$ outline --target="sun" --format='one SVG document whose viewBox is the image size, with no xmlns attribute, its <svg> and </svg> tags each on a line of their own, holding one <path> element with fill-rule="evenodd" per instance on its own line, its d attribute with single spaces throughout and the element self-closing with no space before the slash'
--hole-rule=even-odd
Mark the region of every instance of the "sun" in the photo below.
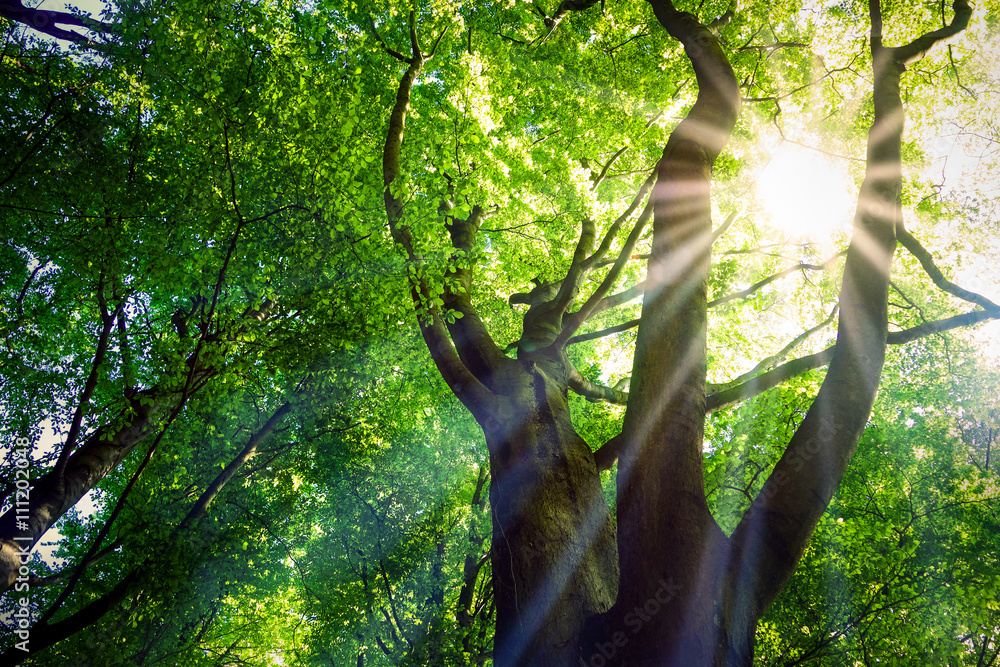
<svg viewBox="0 0 1000 667">
<path fill-rule="evenodd" d="M 793 238 L 827 239 L 835 233 L 850 230 L 854 202 L 850 192 L 851 186 L 845 173 L 837 168 L 832 159 L 822 152 L 783 141 L 771 154 L 769 160 L 759 173 L 757 179 L 757 192 L 765 212 L 773 225 Z"/>
</svg>

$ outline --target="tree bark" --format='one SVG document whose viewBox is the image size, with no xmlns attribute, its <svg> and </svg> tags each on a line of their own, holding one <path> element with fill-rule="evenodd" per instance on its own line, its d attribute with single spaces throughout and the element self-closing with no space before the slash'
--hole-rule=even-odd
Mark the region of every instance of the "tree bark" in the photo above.
<svg viewBox="0 0 1000 667">
<path fill-rule="evenodd" d="M 95 624 L 106 614 L 127 598 L 154 568 L 155 562 L 159 555 L 152 555 L 139 566 L 131 570 L 109 591 L 60 621 L 52 623 L 43 620 L 32 628 L 27 652 L 13 647 L 0 654 L 0 664 L 11 664 L 56 644 Z M 197 522 L 206 516 L 210 505 L 245 464 L 256 455 L 261 444 L 274 433 L 281 421 L 294 407 L 291 402 L 284 402 L 271 416 L 248 440 L 247 444 L 223 469 L 200 495 L 180 523 L 172 532 L 172 538 L 183 552 L 198 553 L 204 547 L 205 537 L 196 530 Z"/>
<path fill-rule="evenodd" d="M 155 389 L 135 394 L 129 401 L 129 407 L 134 413 L 124 425 L 117 426 L 113 423 L 98 430 L 77 450 L 69 457 L 62 476 L 54 468 L 32 482 L 28 495 L 28 512 L 26 516 L 12 510 L 0 516 L 0 593 L 7 591 L 15 582 L 21 562 L 27 562 L 27 555 L 38 540 L 59 518 L 113 469 L 145 438 L 152 432 L 156 421 L 169 407 L 168 394 Z"/>
<path fill-rule="evenodd" d="M 862 183 L 840 296 L 841 313 L 837 341 L 826 377 L 817 396 L 777 464 L 732 535 L 724 588 L 717 610 L 723 632 L 716 659 L 718 664 L 751 664 L 753 656 L 753 638 L 757 622 L 788 581 L 843 476 L 865 428 L 877 392 L 888 338 L 887 305 L 890 267 L 898 229 L 902 229 L 902 177 L 901 154 L 904 114 L 899 82 L 906 63 L 922 55 L 937 40 L 954 34 L 969 19 L 968 3 L 956 2 L 952 27 L 924 35 L 905 47 L 887 48 L 882 45 L 880 2 L 870 0 L 874 119 L 868 138 L 865 179 Z"/>
<path fill-rule="evenodd" d="M 607 611 L 617 597 L 618 566 L 614 541 L 614 528 L 590 449 L 571 427 L 565 377 L 556 377 L 533 359 L 520 362 L 503 382 L 507 415 L 483 427 L 490 453 L 491 479 L 490 498 L 493 514 L 492 572 L 497 611 L 494 661 L 498 665 L 567 665 L 575 662 L 577 635 L 588 617 Z"/>
<path fill-rule="evenodd" d="M 184 387 L 169 387 L 165 383 L 131 395 L 125 409 L 96 431 L 78 448 L 69 455 L 61 469 L 58 465 L 33 481 L 27 495 L 27 515 L 12 510 L 0 516 L 0 594 L 6 592 L 15 582 L 22 562 L 26 562 L 28 553 L 41 537 L 58 519 L 125 459 L 137 445 L 156 429 L 158 421 L 197 391 L 217 371 L 203 363 L 207 350 L 197 349 L 186 361 L 187 374 Z M 210 345 L 217 343 L 216 337 L 207 339 Z"/>
<path fill-rule="evenodd" d="M 462 316 L 445 320 L 424 281 L 414 278 L 413 297 L 421 332 L 440 374 L 482 427 L 490 454 L 490 498 L 493 520 L 491 559 L 496 617 L 493 663 L 500 667 L 569 665 L 576 659 L 578 632 L 588 617 L 606 611 L 616 598 L 618 574 L 613 525 L 591 451 L 571 425 L 567 390 L 571 367 L 561 347 L 552 345 L 560 332 L 559 324 L 578 287 L 566 280 L 557 293 L 528 310 L 517 362 L 506 357 L 492 340 L 471 301 L 472 269 L 457 265 L 448 271 L 451 284 L 460 285 L 461 290 L 445 286 L 441 299 L 444 308 Z M 394 182 L 401 171 L 403 137 L 413 84 L 428 58 L 420 49 L 415 16 L 410 14 L 411 53 L 406 57 L 385 46 L 385 51 L 406 65 L 390 115 L 383 151 L 383 179 L 386 217 L 393 238 L 415 265 L 422 262 L 407 226 L 405 203 L 393 193 Z M 448 214 L 452 204 L 446 200 L 441 207 L 454 248 L 464 254 L 473 250 L 484 211 L 477 206 L 465 220 Z M 584 262 L 589 243 L 582 241 L 570 271 L 578 280 L 586 270 Z"/>
</svg>

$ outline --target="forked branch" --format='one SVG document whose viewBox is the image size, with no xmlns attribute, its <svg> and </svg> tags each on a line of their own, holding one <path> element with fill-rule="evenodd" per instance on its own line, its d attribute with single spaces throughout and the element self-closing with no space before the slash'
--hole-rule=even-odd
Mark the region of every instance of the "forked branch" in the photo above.
<svg viewBox="0 0 1000 667">
<path fill-rule="evenodd" d="M 565 346 L 567 342 L 597 307 L 617 281 L 630 257 L 632 252 L 653 212 L 653 202 L 650 200 L 639 217 L 624 244 L 615 263 L 608 272 L 602 282 L 579 310 L 571 315 L 554 343 L 557 348 Z"/>
<path fill-rule="evenodd" d="M 401 156 L 406 118 L 410 105 L 412 86 L 428 57 L 421 50 L 415 24 L 415 16 L 412 11 L 409 16 L 411 55 L 402 60 L 409 64 L 400 81 L 394 105 L 391 111 L 383 152 L 383 171 L 384 201 L 388 224 L 393 240 L 405 250 L 410 261 L 419 261 L 412 234 L 405 224 L 403 199 L 393 192 L 394 184 L 401 172 Z M 413 277 L 412 296 L 418 315 L 418 322 L 426 344 L 440 373 L 454 393 L 475 415 L 480 416 L 490 392 L 463 361 L 448 334 L 426 282 L 418 277 Z M 482 212 L 479 208 L 466 221 L 453 220 L 450 231 L 457 249 L 465 250 L 481 220 Z M 470 332 L 469 338 L 478 340 L 480 322 L 472 320 L 475 313 L 470 305 L 454 298 L 452 305 L 471 321 L 457 330 L 460 336 Z M 467 280 L 468 276 L 460 268 L 456 278 L 460 281 Z M 463 350 L 470 360 L 479 357 L 470 350 Z M 429 304 L 426 313 L 420 313 L 423 304 Z M 447 27 L 435 42 L 435 50 Z M 459 343 L 466 342 L 465 338 L 460 338 Z"/>
<path fill-rule="evenodd" d="M 633 198 L 629 206 L 610 226 L 597 250 L 586 260 L 587 266 L 591 267 L 599 265 L 605 257 L 624 222 L 628 220 L 641 203 L 648 195 L 650 189 L 655 182 L 656 174 L 652 173 L 646 180 Z"/>
<path fill-rule="evenodd" d="M 464 219 L 453 217 L 447 227 L 456 252 L 452 259 L 452 265 L 446 273 L 442 296 L 443 306 L 453 312 L 447 319 L 447 327 L 457 348 L 460 358 L 477 379 L 488 387 L 492 386 L 490 378 L 494 369 L 508 361 L 490 335 L 471 300 L 473 256 L 478 231 L 486 215 L 482 207 L 474 206 L 469 216 Z"/>
</svg>

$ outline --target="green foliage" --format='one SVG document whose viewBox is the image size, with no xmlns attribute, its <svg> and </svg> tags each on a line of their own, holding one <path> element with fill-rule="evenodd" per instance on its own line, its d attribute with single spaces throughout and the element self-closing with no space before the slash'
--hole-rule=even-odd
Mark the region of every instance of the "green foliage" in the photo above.
<svg viewBox="0 0 1000 667">
<path fill-rule="evenodd" d="M 530 2 L 432 2 L 413 8 L 423 48 L 447 28 L 438 51 L 414 85 L 400 174 L 390 192 L 403 200 L 419 261 L 406 259 L 385 225 L 382 156 L 388 117 L 404 67 L 383 46 L 409 54 L 406 6 L 388 2 L 174 2 L 116 7 L 117 32 L 103 53 L 63 49 L 8 24 L 0 68 L 0 295 L 0 428 L 33 441 L 32 476 L 53 467 L 109 326 L 92 396 L 81 408 L 84 439 L 107 426 L 108 439 L 136 417 L 128 401 L 141 390 L 140 409 L 171 397 L 149 436 L 94 487 L 92 509 L 65 514 L 53 558 L 32 560 L 34 581 L 30 604 L 40 614 L 54 602 L 103 529 L 99 551 L 52 619 L 66 619 L 137 572 L 130 594 L 94 625 L 30 659 L 36 665 L 94 664 L 427 665 L 488 664 L 492 633 L 488 459 L 481 433 L 438 376 L 416 331 L 410 280 L 419 275 L 429 286 L 429 305 L 442 306 L 446 268 L 475 269 L 470 297 L 500 347 L 518 340 L 526 307 L 508 297 L 565 275 L 585 218 L 603 235 L 659 160 L 667 136 L 694 101 L 693 73 L 681 47 L 663 32 L 644 3 L 611 3 L 566 16 L 551 34 Z M 996 649 L 1000 624 L 996 464 L 985 460 L 996 424 L 995 377 L 967 362 L 979 353 L 960 338 L 931 337 L 892 352 L 877 407 L 852 467 L 788 588 L 760 625 L 756 649 L 760 664 L 973 664 Z M 843 229 L 783 228 L 762 209 L 756 182 L 779 148 L 801 143 L 833 156 L 848 188 L 859 181 L 871 109 L 865 2 L 801 3 L 748 3 L 720 33 L 747 100 L 732 141 L 716 165 L 715 218 L 736 220 L 714 247 L 708 299 L 727 297 L 798 263 L 821 264 L 847 246 Z M 990 180 L 926 175 L 946 151 L 932 140 L 947 134 L 966 147 L 978 131 L 995 144 L 994 25 L 978 19 L 967 40 L 932 54 L 904 78 L 911 130 L 904 148 L 906 221 L 956 280 L 992 259 L 997 226 Z M 723 530 L 730 531 L 777 461 L 818 388 L 823 371 L 813 371 L 707 418 L 704 469 L 709 504 Z M 826 318 L 835 304 L 842 262 L 824 271 L 804 269 L 709 310 L 709 383 L 720 389 Z M 900 251 L 894 268 L 889 327 L 897 331 L 969 310 L 933 287 L 915 259 Z M 631 373 L 634 329 L 571 346 L 568 356 L 587 380 L 612 387 Z M 594 449 L 620 432 L 623 407 L 571 397 L 575 429 Z M 941 23 L 938 3 L 887 2 L 885 41 L 898 44 Z M 286 400 L 295 407 L 191 525 L 183 523 L 196 502 Z M 446 230 L 449 217 L 465 217 L 477 205 L 490 212 L 471 252 L 455 253 Z M 583 334 L 640 317 L 640 298 L 590 318 Z M 645 234 L 616 284 L 616 293 L 642 280 L 651 238 Z M 766 366 L 824 349 L 836 338 L 831 324 Z M 726 2 L 704 2 L 700 18 L 719 16 Z M 994 157 L 984 148 L 979 165 L 991 179 Z M 192 383 L 193 363 L 212 369 L 210 376 Z M 613 474 L 604 474 L 606 495 L 614 503 Z M 14 471 L 4 466 L 0 480 L 9 489 Z M 455 208 L 442 209 L 451 188 Z"/>
</svg>

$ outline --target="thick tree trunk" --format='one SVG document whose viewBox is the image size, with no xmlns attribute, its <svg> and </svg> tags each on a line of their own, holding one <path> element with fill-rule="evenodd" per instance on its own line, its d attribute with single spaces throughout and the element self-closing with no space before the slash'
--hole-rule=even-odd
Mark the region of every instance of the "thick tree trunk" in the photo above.
<svg viewBox="0 0 1000 667">
<path fill-rule="evenodd" d="M 499 402 L 504 403 L 504 418 L 483 424 L 490 451 L 491 475 L 490 499 L 493 513 L 492 573 L 497 612 L 494 660 L 498 667 L 516 665 L 567 665 L 576 663 L 578 632 L 588 617 L 609 610 L 617 595 L 618 569 L 614 528 L 590 449 L 573 428 L 570 419 L 565 378 L 555 377 L 560 365 L 526 359 L 505 370 Z"/>
<path fill-rule="evenodd" d="M 706 292 L 712 235 L 710 194 L 713 162 L 731 133 L 740 106 L 736 79 L 713 33 L 689 14 L 677 12 L 670 2 L 650 2 L 662 26 L 683 43 L 695 69 L 700 91 L 695 105 L 671 135 L 657 168 L 657 183 L 653 191 L 654 211 L 653 247 L 650 259 L 618 469 L 618 543 L 621 567 L 620 592 L 614 608 L 597 623 L 599 642 L 582 648 L 584 664 L 661 665 L 711 665 L 720 639 L 715 613 L 728 540 L 711 516 L 704 493 L 702 454 L 705 401 L 707 301 Z"/>
<path fill-rule="evenodd" d="M 490 451 L 494 524 L 492 558 L 497 614 L 495 660 L 497 665 L 620 665 L 632 667 L 750 665 L 757 621 L 787 582 L 847 467 L 868 418 L 877 390 L 887 337 L 887 286 L 896 230 L 900 226 L 902 104 L 899 95 L 899 72 L 936 42 L 960 30 L 970 15 L 967 2 L 956 2 L 954 24 L 894 50 L 882 50 L 879 4 L 872 0 L 872 46 L 875 57 L 875 123 L 869 138 L 868 168 L 845 268 L 838 339 L 821 392 L 761 491 L 731 537 L 725 536 L 711 515 L 704 493 L 702 441 L 705 411 L 707 277 L 710 263 L 712 165 L 733 130 L 741 101 L 737 79 L 714 34 L 733 14 L 705 26 L 667 0 L 648 0 L 662 26 L 685 46 L 699 85 L 697 102 L 671 135 L 658 166 L 653 194 L 654 230 L 625 422 L 614 451 L 618 454 L 617 546 L 592 454 L 571 425 L 565 387 L 587 385 L 561 350 L 617 277 L 612 274 L 577 314 L 566 316 L 585 275 L 593 266 L 594 224 L 586 220 L 566 278 L 554 284 L 540 284 L 518 302 L 529 304 L 516 363 L 501 355 L 470 302 L 471 269 L 450 269 L 461 290 L 445 289 L 444 305 L 463 316 L 445 326 L 418 278 L 414 289 L 423 335 L 441 375 L 482 426 Z M 411 57 L 388 51 L 407 65 L 392 114 L 384 154 L 386 212 L 393 236 L 414 263 L 421 263 L 404 222 L 404 205 L 388 188 L 399 171 L 400 148 L 410 88 L 423 62 L 411 13 Z M 466 221 L 452 218 L 449 228 L 456 249 L 472 252 L 482 213 L 478 206 Z"/>
<path fill-rule="evenodd" d="M 576 288 L 567 285 L 555 301 L 538 304 L 526 319 L 519 361 L 511 361 L 498 349 L 470 301 L 472 268 L 449 268 L 449 278 L 461 291 L 446 285 L 442 298 L 445 308 L 462 316 L 449 319 L 447 328 L 420 278 L 414 280 L 413 296 L 423 337 L 442 377 L 482 426 L 490 453 L 493 542 L 491 553 L 496 621 L 494 662 L 497 666 L 532 665 L 547 667 L 574 663 L 579 632 L 587 618 L 608 610 L 617 594 L 618 570 L 614 528 L 591 450 L 571 426 L 567 390 L 571 367 L 560 347 L 550 346 L 560 332 L 558 326 Z M 399 83 L 383 149 L 384 207 L 392 236 L 414 264 L 422 263 L 406 222 L 405 202 L 393 193 L 392 186 L 401 169 L 401 150 L 413 83 L 430 55 L 421 51 L 415 13 L 409 16 L 411 47 L 408 57 L 386 48 L 388 53 L 408 66 Z M 447 198 L 441 206 L 455 250 L 471 254 L 484 212 L 478 205 L 465 220 L 448 214 L 453 204 Z"/>
<path fill-rule="evenodd" d="M 623 429 L 626 444 L 618 460 L 618 520 L 622 581 L 616 612 L 608 618 L 620 630 L 631 624 L 629 645 L 619 647 L 628 664 L 704 664 L 713 647 L 700 641 L 701 629 L 711 625 L 718 559 L 714 552 L 726 539 L 711 516 L 705 499 L 702 463 L 706 360 L 706 284 L 711 233 L 708 202 L 710 168 L 698 143 L 680 139 L 668 146 L 654 194 L 658 203 L 654 220 L 654 247 L 647 275 L 656 286 L 646 294 L 636 350 L 629 404 Z M 655 592 L 662 588 L 671 590 L 670 602 L 660 604 Z M 636 609 L 645 610 L 647 605 L 652 613 L 636 617 Z"/>
</svg>

